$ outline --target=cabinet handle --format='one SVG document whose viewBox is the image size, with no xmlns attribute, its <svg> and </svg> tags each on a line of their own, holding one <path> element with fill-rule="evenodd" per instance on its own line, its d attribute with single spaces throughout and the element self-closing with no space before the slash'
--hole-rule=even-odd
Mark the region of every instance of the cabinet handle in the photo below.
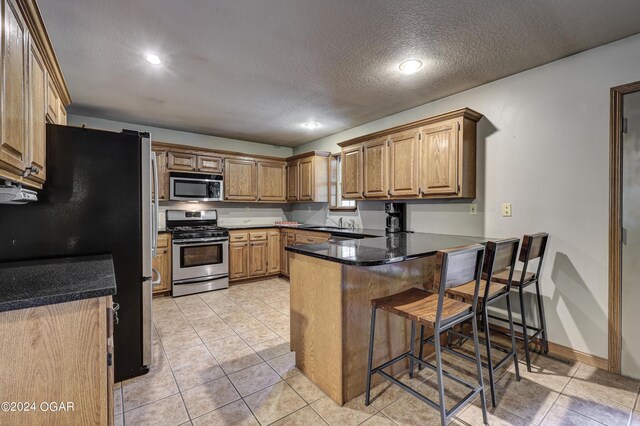
<svg viewBox="0 0 640 426">
<path fill-rule="evenodd" d="M 29 175 L 33 174 L 37 175 L 40 171 L 39 167 L 35 166 L 31 166 L 26 168 L 25 169 L 22 176 L 25 177 L 29 176 Z"/>
</svg>

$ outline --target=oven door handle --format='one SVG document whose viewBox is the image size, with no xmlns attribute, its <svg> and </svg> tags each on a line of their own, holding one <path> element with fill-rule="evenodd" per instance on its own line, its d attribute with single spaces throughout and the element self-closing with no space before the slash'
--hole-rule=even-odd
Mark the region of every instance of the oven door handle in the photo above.
<svg viewBox="0 0 640 426">
<path fill-rule="evenodd" d="M 182 245 L 194 243 L 198 243 L 219 242 L 224 242 L 228 241 L 228 237 L 224 237 L 222 238 L 199 238 L 180 240 L 173 240 L 173 244 L 178 245 Z"/>
</svg>

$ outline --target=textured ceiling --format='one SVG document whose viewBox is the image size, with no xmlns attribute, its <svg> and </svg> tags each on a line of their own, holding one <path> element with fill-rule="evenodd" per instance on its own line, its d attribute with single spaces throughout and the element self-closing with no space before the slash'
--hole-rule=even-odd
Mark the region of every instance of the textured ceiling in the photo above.
<svg viewBox="0 0 640 426">
<path fill-rule="evenodd" d="M 362 124 L 568 55 L 640 32 L 640 0 L 607 0 L 541 0 L 535 1 L 493 0 L 267 0 L 39 0 L 39 5 L 74 101 L 71 113 L 280 145 L 294 146 Z M 419 73 L 408 76 L 399 72 L 396 65 L 407 58 L 418 58 L 426 64 Z M 165 62 L 156 68 L 143 59 L 148 51 L 156 52 Z M 323 126 L 314 130 L 305 129 L 300 124 L 313 119 Z"/>
</svg>

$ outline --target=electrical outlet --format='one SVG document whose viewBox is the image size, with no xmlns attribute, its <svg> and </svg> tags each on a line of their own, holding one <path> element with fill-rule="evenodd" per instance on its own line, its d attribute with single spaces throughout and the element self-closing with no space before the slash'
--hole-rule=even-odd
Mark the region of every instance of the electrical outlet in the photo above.
<svg viewBox="0 0 640 426">
<path fill-rule="evenodd" d="M 470 204 L 469 207 L 469 211 L 470 215 L 477 215 L 477 204 Z"/>
<path fill-rule="evenodd" d="M 248 213 L 250 212 L 250 207 L 245 207 L 245 212 Z"/>
<path fill-rule="evenodd" d="M 512 215 L 512 204 L 510 203 L 503 203 L 502 206 L 502 216 L 505 217 L 511 217 Z"/>
</svg>

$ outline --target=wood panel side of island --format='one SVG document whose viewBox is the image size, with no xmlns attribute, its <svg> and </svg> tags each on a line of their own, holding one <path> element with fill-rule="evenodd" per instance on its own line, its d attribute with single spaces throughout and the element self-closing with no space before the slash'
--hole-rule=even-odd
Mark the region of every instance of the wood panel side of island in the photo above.
<svg viewBox="0 0 640 426">
<path fill-rule="evenodd" d="M 0 424 L 41 425 L 113 425 L 113 385 L 107 361 L 108 328 L 107 307 L 111 307 L 111 296 L 108 296 L 4 312 L 0 313 L 0 374 L 2 378 L 1 392 L 3 401 L 36 404 L 27 411 L 8 411 L 0 414 Z"/>
<path fill-rule="evenodd" d="M 367 368 L 367 358 L 370 332 L 371 310 L 371 300 L 401 292 L 410 288 L 428 288 L 432 282 L 435 263 L 435 257 L 425 257 L 412 260 L 376 266 L 361 267 L 355 266 L 344 266 L 342 278 L 343 282 L 343 345 L 345 352 L 344 356 L 343 387 L 343 403 L 359 396 L 365 391 Z M 410 342 L 411 323 L 403 318 L 378 310 L 377 314 L 374 347 L 374 366 L 380 365 L 409 350 Z M 394 364 L 385 371 L 396 376 L 408 368 L 408 362 Z M 372 379 L 373 386 L 385 380 L 376 374 Z M 431 352 L 426 344 L 425 355 Z M 426 330 L 427 335 L 432 334 L 432 330 Z"/>
<path fill-rule="evenodd" d="M 340 264 L 294 253 L 289 253 L 291 311 L 290 315 L 291 329 L 291 350 L 296 352 L 296 366 L 329 397 L 341 404 L 343 400 L 342 377 L 343 372 L 342 305 L 341 277 L 342 269 Z"/>
</svg>

